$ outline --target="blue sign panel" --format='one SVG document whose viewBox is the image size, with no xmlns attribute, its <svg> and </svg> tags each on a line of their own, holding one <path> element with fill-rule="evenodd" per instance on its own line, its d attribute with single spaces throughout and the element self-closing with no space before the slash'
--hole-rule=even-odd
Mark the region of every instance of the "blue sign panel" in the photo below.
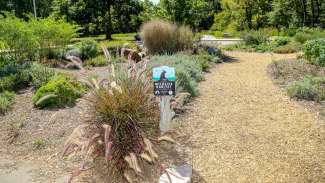
<svg viewBox="0 0 325 183">
<path fill-rule="evenodd" d="M 153 80 L 156 81 L 160 81 L 165 79 L 165 80 L 167 79 L 169 81 L 176 81 L 175 70 L 175 68 L 166 66 L 161 66 L 163 67 L 159 67 L 153 68 Z"/>
<path fill-rule="evenodd" d="M 153 72 L 154 90 L 154 94 L 157 96 L 172 96 L 176 94 L 176 88 L 175 83 L 176 79 L 175 72 L 175 68 L 170 67 L 166 66 L 161 66 L 163 67 L 159 67 L 153 68 Z"/>
</svg>

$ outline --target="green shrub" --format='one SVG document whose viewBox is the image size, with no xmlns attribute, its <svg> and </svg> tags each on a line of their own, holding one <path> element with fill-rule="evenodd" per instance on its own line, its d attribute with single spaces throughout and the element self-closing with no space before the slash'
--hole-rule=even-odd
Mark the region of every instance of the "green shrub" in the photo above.
<svg viewBox="0 0 325 183">
<path fill-rule="evenodd" d="M 192 47 L 192 43 L 193 35 L 191 30 L 187 27 L 181 26 L 183 27 L 178 27 L 174 24 L 166 21 L 160 20 L 152 20 L 142 25 L 141 30 L 141 37 L 144 42 L 145 47 L 148 49 L 151 54 L 170 54 L 179 51 L 185 50 Z"/>
<path fill-rule="evenodd" d="M 259 45 L 265 43 L 269 42 L 268 41 L 268 38 L 266 34 L 260 31 L 252 31 L 248 32 L 244 32 L 241 36 L 244 41 L 246 45 Z"/>
<path fill-rule="evenodd" d="M 279 36 L 287 36 L 292 37 L 296 35 L 297 31 L 297 29 L 292 27 L 290 28 L 281 28 L 281 30 L 279 34 L 281 35 Z"/>
<path fill-rule="evenodd" d="M 299 51 L 301 46 L 298 45 L 294 43 L 291 43 L 281 46 L 278 47 L 273 49 L 273 52 L 276 53 L 282 54 L 295 53 Z"/>
<path fill-rule="evenodd" d="M 29 73 L 31 77 L 31 85 L 35 87 L 37 89 L 47 84 L 52 78 L 55 74 L 54 70 L 47 68 L 39 64 L 35 64 L 37 63 L 33 64 L 32 65 L 30 69 L 29 68 Z"/>
<path fill-rule="evenodd" d="M 11 92 L 5 91 L 1 93 L 0 94 L 0 114 L 2 115 L 4 114 L 9 110 L 13 103 L 14 102 L 15 94 Z"/>
<path fill-rule="evenodd" d="M 319 39 L 317 40 L 313 40 L 306 42 L 306 44 L 304 46 L 304 55 L 309 62 L 313 64 L 321 66 L 325 66 L 325 39 Z"/>
<path fill-rule="evenodd" d="M 58 75 L 58 76 L 53 77 L 47 84 L 38 89 L 32 100 L 35 107 L 43 108 L 48 107 L 63 107 L 67 105 L 71 105 L 74 104 L 77 99 L 81 97 L 81 96 L 85 91 L 84 87 L 81 84 L 74 80 L 62 75 Z"/>
<path fill-rule="evenodd" d="M 16 91 L 25 87 L 28 86 L 29 82 L 30 82 L 30 78 L 28 70 L 30 66 L 29 64 L 17 65 L 19 64 L 10 64 L 0 68 L 0 92 L 2 92 L 6 90 L 11 91 Z"/>
<path fill-rule="evenodd" d="M 275 44 L 277 46 L 283 46 L 289 43 L 290 39 L 289 37 L 278 37 L 275 39 L 273 44 Z"/>
<path fill-rule="evenodd" d="M 78 27 L 70 24 L 62 20 L 57 20 L 50 16 L 50 17 L 43 19 L 36 19 L 30 16 L 28 21 L 25 21 L 16 17 L 12 14 L 8 13 L 5 13 L 4 16 L 0 16 L 0 41 L 5 45 L 7 49 L 14 50 L 16 51 L 9 54 L 13 57 L 18 61 L 29 60 L 34 60 L 39 57 L 47 57 L 51 54 L 51 50 L 55 47 L 63 47 L 67 45 L 73 37 L 75 37 L 77 34 Z"/>
<path fill-rule="evenodd" d="M 93 40 L 87 40 L 82 42 L 78 44 L 77 43 L 77 47 L 80 51 L 80 56 L 82 60 L 86 60 L 88 59 L 95 58 L 99 53 L 99 47 L 97 42 Z"/>
<path fill-rule="evenodd" d="M 180 78 L 177 77 L 176 80 L 178 91 L 185 91 L 192 94 L 192 96 L 196 96 L 197 94 L 196 83 L 203 80 L 204 78 L 202 70 L 202 66 L 200 64 L 198 57 L 188 55 L 180 54 L 175 54 L 177 55 L 173 55 L 169 56 L 170 55 L 156 56 L 152 57 L 151 62 L 150 61 L 149 65 L 151 68 L 159 66 L 166 66 L 175 67 L 176 71 L 176 76 L 180 76 Z"/>
<path fill-rule="evenodd" d="M 312 39 L 312 36 L 309 34 L 302 32 L 298 32 L 295 36 L 295 41 L 300 43 L 303 44 L 307 41 Z"/>
<path fill-rule="evenodd" d="M 317 101 L 321 101 L 325 99 L 325 78 L 323 77 L 318 77 L 306 76 L 303 81 L 297 81 L 293 82 L 288 86 L 287 90 L 288 94 L 291 98 L 295 98 L 309 100 Z"/>
<path fill-rule="evenodd" d="M 40 54 L 41 58 L 55 59 L 60 56 L 60 50 L 54 47 L 60 47 L 64 48 L 65 46 L 69 44 L 73 37 L 77 37 L 78 26 L 68 23 L 62 19 L 56 19 L 51 16 L 43 19 L 35 19 L 34 17 L 30 17 L 30 19 L 27 24 L 34 36 L 36 36 L 38 42 L 40 46 Z"/>
<path fill-rule="evenodd" d="M 198 55 L 193 56 L 197 61 L 201 67 L 202 70 L 206 72 L 208 71 L 210 67 L 211 67 L 210 62 L 213 63 L 220 63 L 221 61 L 220 56 L 221 58 L 221 51 L 219 54 L 219 52 L 214 55 L 210 55 L 207 51 L 203 49 L 199 49 L 198 54 Z"/>
<path fill-rule="evenodd" d="M 263 44 L 255 45 L 251 46 L 255 49 L 255 52 L 260 52 L 262 53 L 267 52 L 273 50 L 273 45 L 268 43 L 261 43 Z"/>
<path fill-rule="evenodd" d="M 21 61 L 27 59 L 35 59 L 36 55 L 36 51 L 39 47 L 38 37 L 34 35 L 33 32 L 27 22 L 17 18 L 13 15 L 6 12 L 5 17 L 1 15 L 0 16 L 0 39 L 7 47 L 7 49 L 14 50 L 16 51 L 11 54 L 17 60 Z"/>
<path fill-rule="evenodd" d="M 96 58 L 89 59 L 91 60 L 86 60 L 84 64 L 85 66 L 100 67 L 107 66 L 108 64 L 106 58 L 104 56 L 100 55 L 101 56 L 97 56 Z"/>
</svg>

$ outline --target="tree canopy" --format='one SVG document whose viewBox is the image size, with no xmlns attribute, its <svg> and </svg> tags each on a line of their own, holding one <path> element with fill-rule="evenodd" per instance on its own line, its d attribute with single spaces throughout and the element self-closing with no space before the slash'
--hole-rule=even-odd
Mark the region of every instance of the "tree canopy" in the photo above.
<svg viewBox="0 0 325 183">
<path fill-rule="evenodd" d="M 105 33 L 108 39 L 112 33 L 122 32 L 121 33 L 137 31 L 142 23 L 155 18 L 167 19 L 177 23 L 189 25 L 194 30 L 210 29 L 223 31 L 228 30 L 236 30 L 257 29 L 267 27 L 285 28 L 294 27 L 325 27 L 325 5 L 324 0 L 161 0 L 157 5 L 148 0 L 35 0 L 37 13 L 37 18 L 45 18 L 51 16 L 58 19 L 62 18 L 71 23 L 77 24 L 81 27 L 80 31 L 81 35 L 95 35 Z M 20 18 L 28 18 L 33 12 L 33 0 L 0 0 L 0 11 L 7 11 L 11 12 Z"/>
</svg>

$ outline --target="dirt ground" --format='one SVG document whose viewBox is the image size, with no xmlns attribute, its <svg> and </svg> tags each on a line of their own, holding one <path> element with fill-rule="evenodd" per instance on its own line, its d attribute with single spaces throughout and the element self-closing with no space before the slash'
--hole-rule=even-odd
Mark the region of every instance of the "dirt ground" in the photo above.
<svg viewBox="0 0 325 183">
<path fill-rule="evenodd" d="M 232 57 L 226 63 L 219 65 L 208 74 L 205 81 L 199 84 L 200 95 L 191 105 L 192 111 L 176 120 L 176 124 L 181 124 L 180 128 L 187 140 L 186 143 L 191 145 L 191 153 L 195 174 L 194 183 L 239 182 L 292 182 L 296 183 L 303 182 L 325 182 L 325 143 L 324 122 L 319 119 L 317 113 L 306 108 L 299 102 L 289 99 L 285 92 L 275 85 L 268 76 L 266 70 L 267 66 L 273 59 L 294 58 L 296 55 L 276 55 L 253 53 L 230 52 L 226 54 Z"/>
<path fill-rule="evenodd" d="M 67 161 L 61 156 L 66 139 L 72 133 L 73 129 L 83 123 L 89 117 L 87 101 L 87 95 L 80 99 L 75 106 L 62 109 L 41 110 L 33 107 L 32 98 L 34 92 L 31 88 L 21 91 L 16 97 L 13 109 L 4 116 L 0 116 L 0 183 L 28 183 L 32 182 L 47 183 L 66 183 L 72 171 L 76 169 L 79 165 L 79 160 Z M 97 68 L 83 72 L 77 71 L 62 71 L 80 79 L 86 79 L 91 76 L 107 77 L 107 66 L 101 68 Z"/>
</svg>

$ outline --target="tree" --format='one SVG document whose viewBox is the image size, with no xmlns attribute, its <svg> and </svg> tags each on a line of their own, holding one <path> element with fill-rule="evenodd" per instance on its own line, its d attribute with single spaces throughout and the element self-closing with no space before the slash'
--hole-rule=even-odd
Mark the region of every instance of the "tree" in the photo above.
<svg viewBox="0 0 325 183">
<path fill-rule="evenodd" d="M 142 5 L 142 1 L 138 0 L 77 0 L 73 1 L 69 0 L 54 0 L 53 5 L 53 14 L 57 17 L 64 17 L 67 21 L 75 23 L 82 27 L 82 35 L 94 35 L 103 33 L 106 35 L 106 39 L 112 39 L 111 34 L 117 32 L 133 32 L 138 29 L 142 22 L 138 15 L 144 10 Z"/>
<path fill-rule="evenodd" d="M 22 18 L 26 18 L 25 14 L 29 14 L 33 13 L 33 2 L 30 0 L 0 0 L 0 11 L 8 11 L 14 13 L 17 17 Z M 44 18 L 50 15 L 51 13 L 51 8 L 52 0 L 37 0 L 36 3 L 36 8 L 38 16 L 38 17 L 43 18 Z"/>
<path fill-rule="evenodd" d="M 197 29 L 210 28 L 213 23 L 213 18 L 215 9 L 218 4 L 213 1 L 205 0 L 160 0 L 159 7 L 157 12 L 159 17 L 165 18 L 172 21 L 177 23 L 190 25 L 193 28 Z"/>
</svg>

